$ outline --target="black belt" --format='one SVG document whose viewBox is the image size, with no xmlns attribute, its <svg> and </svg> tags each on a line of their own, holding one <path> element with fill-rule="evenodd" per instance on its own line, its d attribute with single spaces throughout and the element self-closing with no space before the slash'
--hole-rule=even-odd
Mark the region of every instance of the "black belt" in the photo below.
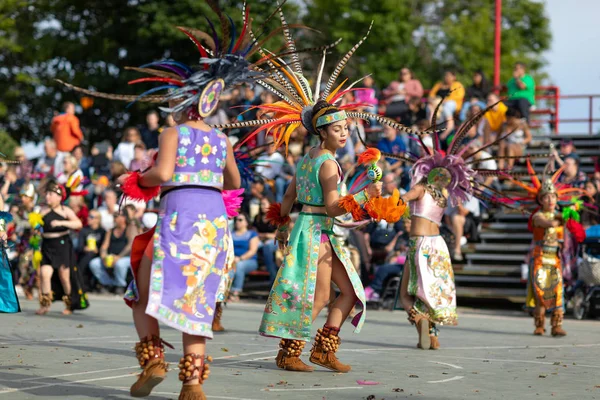
<svg viewBox="0 0 600 400">
<path fill-rule="evenodd" d="M 160 197 L 161 201 L 166 194 L 179 190 L 186 189 L 199 189 L 215 191 L 222 194 L 222 190 L 212 187 L 193 185 L 183 185 L 181 186 L 173 187 L 161 192 Z"/>
</svg>

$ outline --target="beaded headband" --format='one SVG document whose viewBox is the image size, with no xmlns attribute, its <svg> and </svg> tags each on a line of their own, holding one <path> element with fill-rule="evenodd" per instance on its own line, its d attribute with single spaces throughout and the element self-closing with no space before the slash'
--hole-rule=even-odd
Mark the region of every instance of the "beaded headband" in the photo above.
<svg viewBox="0 0 600 400">
<path fill-rule="evenodd" d="M 317 119 L 315 126 L 317 128 L 326 125 L 345 120 L 347 119 L 347 115 L 345 111 L 344 110 L 333 113 L 321 116 Z"/>
</svg>

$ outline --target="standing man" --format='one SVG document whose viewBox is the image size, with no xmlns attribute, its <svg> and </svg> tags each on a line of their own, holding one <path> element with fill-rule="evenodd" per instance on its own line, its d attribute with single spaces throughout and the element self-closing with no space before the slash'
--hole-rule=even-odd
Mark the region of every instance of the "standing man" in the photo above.
<svg viewBox="0 0 600 400">
<path fill-rule="evenodd" d="M 521 62 L 517 62 L 514 67 L 513 76 L 507 83 L 508 99 L 505 103 L 510 108 L 516 109 L 520 111 L 522 117 L 529 121 L 529 111 L 531 106 L 535 105 L 535 82 L 532 76 L 526 73 L 526 65 Z"/>
<path fill-rule="evenodd" d="M 148 150 L 158 148 L 158 139 L 160 131 L 159 120 L 159 114 L 153 110 L 148 113 L 146 117 L 146 126 L 141 129 L 142 140 Z"/>
<path fill-rule="evenodd" d="M 63 105 L 63 113 L 56 115 L 52 120 L 50 129 L 59 152 L 71 152 L 74 148 L 80 144 L 83 138 L 83 134 L 80 128 L 80 124 L 79 120 L 75 115 L 75 105 L 71 102 L 65 102 Z"/>
</svg>

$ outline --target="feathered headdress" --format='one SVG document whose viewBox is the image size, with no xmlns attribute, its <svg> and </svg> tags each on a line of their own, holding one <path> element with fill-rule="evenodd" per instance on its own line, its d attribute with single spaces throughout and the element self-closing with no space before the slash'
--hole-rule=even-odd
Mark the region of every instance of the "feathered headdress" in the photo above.
<svg viewBox="0 0 600 400">
<path fill-rule="evenodd" d="M 407 133 L 416 133 L 404 126 L 391 119 L 375 114 L 359 111 L 365 104 L 355 103 L 337 106 L 345 94 L 362 89 L 354 88 L 364 77 L 345 87 L 347 79 L 334 88 L 336 82 L 347 63 L 359 47 L 367 39 L 372 26 L 372 22 L 366 34 L 348 51 L 336 66 L 325 85 L 324 91 L 320 91 L 325 64 L 327 49 L 337 45 L 339 40 L 332 44 L 315 50 L 320 50 L 324 53 L 319 66 L 314 92 L 310 87 L 309 81 L 304 75 L 299 59 L 294 56 L 289 64 L 279 57 L 268 55 L 263 51 L 264 58 L 261 62 L 267 63 L 270 68 L 268 77 L 258 80 L 259 84 L 283 100 L 272 103 L 259 105 L 250 108 L 259 110 L 259 114 L 272 114 L 271 118 L 253 120 L 212 126 L 222 129 L 257 127 L 238 143 L 237 149 L 261 131 L 274 136 L 274 146 L 278 147 L 285 144 L 287 150 L 291 133 L 302 124 L 310 133 L 317 135 L 316 128 L 328 124 L 348 118 L 373 119 Z M 323 100 L 338 109 L 337 113 L 316 116 L 312 109 L 319 100 Z M 286 39 L 286 45 L 290 52 L 296 53 L 294 41 L 290 34 L 288 29 L 284 29 L 284 35 Z M 282 14 L 280 13 L 283 27 L 288 27 Z"/>
<path fill-rule="evenodd" d="M 195 45 L 200 55 L 199 66 L 192 67 L 171 59 L 153 62 L 137 67 L 126 67 L 126 69 L 143 73 L 149 76 L 130 81 L 129 85 L 147 82 L 159 83 L 161 84 L 138 95 L 120 95 L 87 90 L 58 80 L 62 84 L 77 91 L 97 97 L 124 101 L 135 102 L 166 103 L 172 101 L 177 104 L 170 108 L 161 106 L 161 110 L 168 112 L 186 112 L 193 118 L 206 117 L 212 113 L 217 106 L 220 94 L 226 87 L 246 83 L 251 83 L 267 75 L 258 67 L 263 61 L 251 65 L 249 58 L 262 48 L 265 41 L 285 28 L 281 26 L 262 38 L 266 32 L 262 29 L 273 16 L 277 10 L 281 10 L 281 4 L 267 19 L 261 27 L 262 32 L 257 38 L 251 33 L 249 7 L 243 5 L 243 24 L 239 34 L 231 17 L 223 13 L 215 0 L 206 0 L 218 18 L 221 26 L 221 38 L 210 19 L 206 18 L 210 28 L 210 33 L 187 27 L 177 26 Z M 162 94 L 154 94 L 158 92 L 165 92 Z"/>
<path fill-rule="evenodd" d="M 541 181 L 532 166 L 530 159 L 528 158 L 526 163 L 531 182 L 529 185 L 521 181 L 515 180 L 510 181 L 527 192 L 527 197 L 514 198 L 515 201 L 532 201 L 538 203 L 540 198 L 546 194 L 551 193 L 556 194 L 559 201 L 569 201 L 572 196 L 580 196 L 587 193 L 585 190 L 558 183 L 560 177 L 564 170 L 565 166 L 560 168 L 552 174 L 549 173 L 550 166 L 553 162 L 552 158 L 546 166 Z"/>
</svg>

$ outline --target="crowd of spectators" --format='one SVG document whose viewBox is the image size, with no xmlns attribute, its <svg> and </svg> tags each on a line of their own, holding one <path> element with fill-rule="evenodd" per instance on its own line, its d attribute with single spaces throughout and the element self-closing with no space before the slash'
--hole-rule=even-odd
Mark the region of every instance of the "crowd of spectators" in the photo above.
<svg viewBox="0 0 600 400">
<path fill-rule="evenodd" d="M 44 154 L 36 160 L 30 160 L 20 147 L 13 153 L 19 164 L 1 165 L 0 170 L 0 195 L 17 222 L 10 239 L 18 246 L 26 246 L 27 217 L 44 188 L 44 184 L 51 176 L 71 189 L 68 204 L 82 221 L 83 227 L 74 237 L 79 269 L 84 272 L 86 289 L 122 293 L 129 278 L 129 255 L 133 237 L 154 225 L 156 202 L 146 204 L 123 200 L 115 181 L 129 170 L 141 170 L 150 151 L 157 148 L 160 131 L 176 124 L 169 115 L 162 122 L 158 112 L 148 112 L 144 126 L 125 128 L 120 143 L 101 142 L 86 146 L 73 103 L 66 103 L 62 113 L 55 116 L 50 127 L 52 138 L 44 141 Z M 394 119 L 419 131 L 429 128 L 436 108 L 442 149 L 446 149 L 459 125 L 488 106 L 493 106 L 479 123 L 472 126 L 464 141 L 474 148 L 491 143 L 499 136 L 513 131 L 510 139 L 476 155 L 481 169 L 512 168 L 532 138 L 528 122 L 531 107 L 535 105 L 535 83 L 523 63 L 516 63 L 512 79 L 507 84 L 509 100 L 501 102 L 482 71 L 474 71 L 470 85 L 459 82 L 455 71 L 446 70 L 440 80 L 427 92 L 409 68 L 401 68 L 399 78 L 380 90 L 371 76 L 362 81 L 364 89 L 344 96 L 343 102 L 359 102 L 368 110 Z M 245 197 L 241 214 L 232 221 L 232 228 L 237 269 L 231 295 L 234 302 L 243 291 L 247 275 L 260 271 L 273 283 L 282 257 L 274 242 L 274 228 L 265 221 L 266 211 L 270 204 L 281 201 L 300 159 L 318 141 L 299 126 L 292 135 L 287 152 L 267 146 L 257 158 L 256 177 L 245 185 Z M 402 221 L 395 224 L 373 223 L 361 230 L 336 229 L 336 233 L 346 240 L 348 250 L 364 280 L 369 298 L 377 299 L 387 277 L 398 273 L 406 257 L 410 227 L 408 222 Z M 417 138 L 376 123 L 350 120 L 350 138 L 337 155 L 345 177 L 350 180 L 357 172 L 354 167 L 357 155 L 365 149 L 361 137 L 385 152 L 422 154 Z M 461 248 L 468 241 L 476 242 L 483 211 L 478 200 L 474 198 L 464 204 L 448 208 L 442 230 L 456 261 L 463 260 Z M 257 113 L 253 106 L 278 100 L 268 92 L 256 93 L 253 87 L 241 87 L 232 90 L 222 97 L 221 108 L 206 122 L 221 123 L 257 118 Z M 599 201 L 600 174 L 590 179 L 579 168 L 579 158 L 572 142 L 567 140 L 555 151 L 557 164 L 565 166 L 562 182 L 587 189 L 592 203 Z M 389 195 L 396 189 L 405 192 L 410 186 L 410 170 L 401 160 L 389 159 L 382 162 L 384 195 Z M 259 134 L 247 143 L 248 153 L 253 154 L 253 149 L 268 144 L 269 138 Z M 248 128 L 228 132 L 233 142 L 248 133 Z M 599 224 L 596 213 L 583 215 L 585 225 Z M 498 178 L 487 177 L 485 184 L 491 188 L 499 188 Z M 489 160 L 492 155 L 511 156 L 506 160 Z M 433 147 L 432 137 L 424 137 L 425 146 Z M 12 252 L 13 261 L 19 264 L 19 252 Z"/>
</svg>

